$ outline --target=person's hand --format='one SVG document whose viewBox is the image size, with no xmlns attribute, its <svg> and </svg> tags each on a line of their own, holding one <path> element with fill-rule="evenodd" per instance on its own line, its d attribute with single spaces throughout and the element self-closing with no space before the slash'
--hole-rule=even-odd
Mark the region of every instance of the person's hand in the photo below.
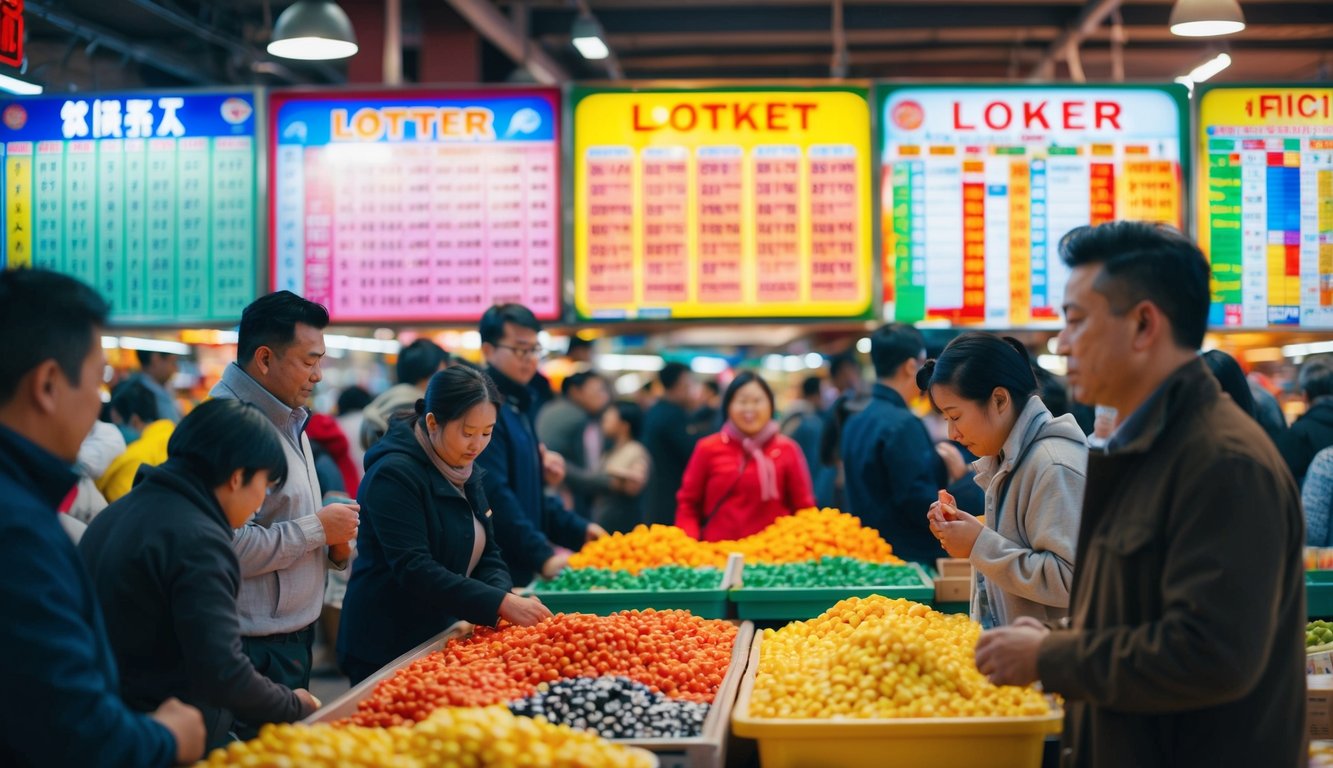
<svg viewBox="0 0 1333 768">
<path fill-rule="evenodd" d="M 344 564 L 348 562 L 352 555 L 352 544 L 350 542 L 342 544 L 329 546 L 328 555 L 329 559 L 335 563 Z"/>
<path fill-rule="evenodd" d="M 1012 625 L 989 630 L 982 634 L 976 647 L 975 658 L 977 667 L 993 684 L 1026 686 L 1038 680 L 1038 659 L 1041 643 L 1050 631 L 1034 619 L 1020 619 Z"/>
<path fill-rule="evenodd" d="M 593 541 L 608 536 L 607 532 L 603 527 L 596 523 L 590 523 L 587 528 L 586 531 L 585 543 Z"/>
<path fill-rule="evenodd" d="M 565 553 L 557 553 L 544 562 L 541 569 L 541 576 L 548 580 L 556 578 L 559 574 L 567 565 L 569 558 L 569 554 Z"/>
<path fill-rule="evenodd" d="M 322 706 L 322 702 L 305 688 L 294 689 L 295 694 L 302 705 L 302 717 L 307 716 L 317 710 Z"/>
<path fill-rule="evenodd" d="M 936 451 L 946 466 L 949 484 L 951 484 L 963 478 L 967 473 L 969 468 L 960 451 L 954 444 L 947 442 L 942 442 L 935 445 Z"/>
<path fill-rule="evenodd" d="M 547 618 L 552 616 L 551 611 L 535 596 L 525 597 L 513 594 L 507 594 L 503 599 L 499 612 L 500 617 L 513 624 L 526 627 L 534 625 Z"/>
<path fill-rule="evenodd" d="M 328 504 L 316 513 L 325 531 L 327 545 L 335 545 L 344 544 L 355 539 L 358 533 L 360 505 L 343 503 Z"/>
<path fill-rule="evenodd" d="M 194 763 L 203 757 L 206 735 L 203 718 L 199 710 L 172 697 L 165 700 L 150 716 L 166 728 L 174 737 L 176 744 L 176 763 L 182 765 Z"/>
<path fill-rule="evenodd" d="M 545 484 L 552 486 L 559 486 L 564 480 L 566 473 L 566 464 L 562 455 L 554 451 L 549 450 L 541 445 L 541 455 Z"/>
<path fill-rule="evenodd" d="M 969 558 L 976 541 L 984 527 L 980 520 L 956 507 L 954 498 L 946 491 L 941 490 L 939 499 L 931 505 L 927 515 L 930 529 L 950 557 L 965 559 Z"/>
</svg>

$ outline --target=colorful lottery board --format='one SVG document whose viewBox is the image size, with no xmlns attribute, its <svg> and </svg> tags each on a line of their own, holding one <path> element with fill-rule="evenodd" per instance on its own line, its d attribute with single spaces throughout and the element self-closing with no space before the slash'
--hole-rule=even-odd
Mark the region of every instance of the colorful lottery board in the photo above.
<svg viewBox="0 0 1333 768">
<path fill-rule="evenodd" d="M 1184 89 L 1177 86 L 886 86 L 878 89 L 881 141 L 881 187 L 885 316 L 904 322 L 935 321 L 1003 327 L 1048 326 L 1058 322 L 1067 272 L 1056 251 L 1061 237 L 1076 227 L 1120 219 L 1151 220 L 1183 227 L 1187 111 Z"/>
<path fill-rule="evenodd" d="M 871 132 L 867 89 L 851 87 L 726 86 L 691 89 L 646 87 L 633 90 L 575 88 L 571 98 L 573 134 L 573 234 L 575 309 L 582 319 L 617 320 L 652 318 L 868 318 L 872 308 Z"/>
<path fill-rule="evenodd" d="M 6 266 L 34 265 L 60 271 L 92 284 L 111 303 L 114 322 L 152 324 L 233 322 L 256 294 L 257 255 L 255 98 L 252 92 L 156 92 L 58 96 L 0 101 L 0 152 L 3 156 L 3 250 L 0 262 Z"/>
<path fill-rule="evenodd" d="M 327 306 L 334 322 L 474 322 L 495 303 L 520 302 L 542 319 L 557 319 L 561 315 L 558 91 L 553 89 L 275 93 L 271 102 L 271 269 L 274 289 L 288 289 Z"/>
<path fill-rule="evenodd" d="M 1217 86 L 1199 93 L 1199 164 L 1198 237 L 1213 266 L 1212 326 L 1233 328 L 1333 329 L 1333 89 L 1295 86 Z"/>
</svg>

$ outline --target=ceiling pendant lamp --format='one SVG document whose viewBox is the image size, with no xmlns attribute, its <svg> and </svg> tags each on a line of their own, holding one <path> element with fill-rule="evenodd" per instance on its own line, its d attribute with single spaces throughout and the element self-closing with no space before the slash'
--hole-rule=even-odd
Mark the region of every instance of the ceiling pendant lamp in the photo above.
<svg viewBox="0 0 1333 768">
<path fill-rule="evenodd" d="M 298 0 L 280 14 L 274 26 L 272 38 L 266 49 L 270 54 L 282 58 L 308 60 L 330 60 L 350 57 L 358 51 L 354 30 L 346 13 L 333 0 Z"/>
<path fill-rule="evenodd" d="M 1170 31 L 1175 35 L 1187 37 L 1206 37 L 1228 35 L 1242 31 L 1246 26 L 1243 12 L 1237 0 L 1177 0 L 1169 18 Z"/>
</svg>

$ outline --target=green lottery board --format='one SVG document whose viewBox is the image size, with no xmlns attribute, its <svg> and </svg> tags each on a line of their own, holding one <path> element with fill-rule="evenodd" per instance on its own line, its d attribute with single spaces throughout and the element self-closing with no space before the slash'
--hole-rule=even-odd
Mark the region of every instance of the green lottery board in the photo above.
<svg viewBox="0 0 1333 768">
<path fill-rule="evenodd" d="M 157 92 L 30 98 L 0 101 L 0 147 L 4 237 L 0 266 L 41 266 L 76 277 L 94 286 L 112 303 L 112 319 L 119 323 L 174 324 L 198 322 L 233 322 L 256 295 L 257 233 L 255 102 L 253 92 Z"/>
</svg>

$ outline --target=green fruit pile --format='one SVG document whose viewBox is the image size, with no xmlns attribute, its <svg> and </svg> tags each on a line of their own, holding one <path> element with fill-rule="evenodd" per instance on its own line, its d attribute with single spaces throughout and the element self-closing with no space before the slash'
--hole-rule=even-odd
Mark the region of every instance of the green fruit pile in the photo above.
<svg viewBox="0 0 1333 768">
<path fill-rule="evenodd" d="M 554 592 L 582 592 L 614 590 L 665 591 L 721 589 L 723 575 L 721 569 L 710 567 L 695 568 L 676 565 L 666 565 L 642 570 L 636 574 L 628 571 L 597 568 L 566 568 L 556 579 L 538 584 L 537 591 Z"/>
<path fill-rule="evenodd" d="M 865 586 L 919 586 L 923 584 L 918 571 L 911 566 L 874 563 L 842 556 L 831 556 L 809 561 L 776 565 L 745 563 L 742 580 L 744 588 L 811 588 Z"/>
<path fill-rule="evenodd" d="M 1307 624 L 1305 644 L 1307 648 L 1333 643 L 1333 623 L 1323 620 L 1314 620 Z"/>
</svg>

